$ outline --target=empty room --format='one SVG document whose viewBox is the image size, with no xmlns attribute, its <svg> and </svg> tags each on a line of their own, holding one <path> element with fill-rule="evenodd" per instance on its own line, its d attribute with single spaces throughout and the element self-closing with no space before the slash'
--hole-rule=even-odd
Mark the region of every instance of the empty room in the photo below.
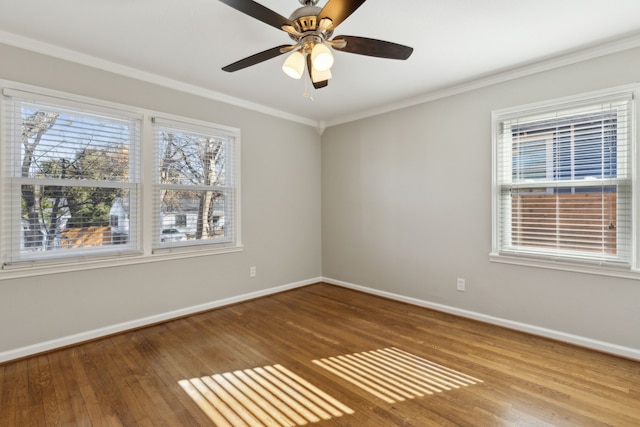
<svg viewBox="0 0 640 427">
<path fill-rule="evenodd" d="M 640 167 L 640 4 L 637 0 L 585 1 L 351 0 L 34 1 L 1 0 L 0 13 L 0 426 L 537 426 L 640 426 Z"/>
</svg>

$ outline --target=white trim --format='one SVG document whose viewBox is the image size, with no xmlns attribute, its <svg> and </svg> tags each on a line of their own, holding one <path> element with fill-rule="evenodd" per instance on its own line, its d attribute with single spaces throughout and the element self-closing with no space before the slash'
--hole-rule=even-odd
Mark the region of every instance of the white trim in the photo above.
<svg viewBox="0 0 640 427">
<path fill-rule="evenodd" d="M 165 113 L 159 113 L 151 117 L 151 123 L 161 126 L 177 128 L 191 132 L 202 132 L 208 134 L 213 132 L 230 137 L 239 138 L 241 133 L 241 129 L 236 127 L 226 126 L 213 123 L 206 121 Z"/>
<path fill-rule="evenodd" d="M 318 124 L 314 120 L 282 111 L 225 94 L 158 75 L 82 53 L 25 37 L 4 31 L 0 31 L 0 43 L 28 50 L 45 55 L 73 62 L 90 67 L 115 73 L 124 76 L 140 80 L 193 95 L 277 117 L 314 127 Z"/>
<path fill-rule="evenodd" d="M 635 101 L 640 95 L 640 83 L 633 83 L 544 101 L 493 110 L 491 116 L 491 218 L 492 244 L 490 256 L 491 261 L 520 265 L 636 279 L 640 279 L 640 261 L 636 258 L 637 232 L 632 228 L 628 231 L 629 226 L 618 228 L 618 233 L 630 237 L 629 254 L 619 252 L 615 257 L 587 258 L 568 250 L 566 254 L 551 253 L 541 250 L 537 253 L 532 249 L 522 250 L 520 256 L 509 252 L 509 248 L 501 248 L 500 235 L 504 232 L 509 233 L 511 229 L 510 224 L 500 226 L 498 218 L 501 214 L 500 205 L 506 201 L 501 196 L 500 186 L 510 188 L 511 182 L 499 184 L 499 174 L 501 134 L 499 125 L 514 119 L 523 117 L 528 120 L 536 116 L 556 111 L 564 112 L 586 108 L 587 112 L 592 105 L 621 101 L 629 103 L 630 130 L 629 139 L 625 144 L 630 144 L 629 161 L 624 163 L 630 170 L 626 177 L 614 180 L 616 184 L 626 184 L 633 189 L 628 196 L 631 201 L 631 210 L 629 220 L 636 226 L 637 205 L 640 201 L 635 193 L 636 164 L 635 149 L 638 134 L 637 119 L 640 109 L 636 108 Z M 537 181 L 517 185 L 521 188 L 543 186 L 555 186 L 556 181 Z M 561 184 L 575 186 L 579 182 L 566 180 Z M 511 149 L 505 151 L 508 166 L 511 162 L 510 157 Z M 506 213 L 503 218 L 510 221 L 510 214 Z M 591 185 L 591 182 L 583 181 L 580 185 Z M 505 204 L 510 209 L 509 201 Z"/>
<path fill-rule="evenodd" d="M 494 253 L 489 253 L 489 259 L 491 262 L 554 270 L 567 271 L 579 273 L 636 280 L 640 280 L 640 270 L 628 267 L 621 267 L 617 268 L 612 265 L 591 265 L 587 263 L 574 262 L 542 258 L 538 259 L 533 257 L 530 254 L 519 256 Z"/>
<path fill-rule="evenodd" d="M 322 282 L 343 287 L 426 308 L 507 328 L 568 343 L 587 348 L 623 357 L 640 361 L 640 349 L 631 348 L 572 334 L 506 319 L 432 302 L 379 290 L 341 281 L 323 277 Z"/>
<path fill-rule="evenodd" d="M 236 241 L 232 243 L 222 243 L 210 242 L 195 246 L 177 248 L 171 251 L 165 251 L 161 254 L 153 253 L 151 221 L 142 221 L 141 215 L 136 226 L 140 231 L 140 245 L 137 249 L 123 253 L 104 251 L 105 256 L 90 256 L 91 250 L 78 256 L 60 257 L 56 253 L 49 257 L 37 257 L 45 261 L 34 262 L 35 259 L 26 259 L 0 268 L 0 280 L 37 276 L 75 271 L 112 267 L 236 252 L 243 251 L 241 231 L 241 130 L 238 128 L 137 107 L 125 105 L 8 80 L 0 79 L 0 105 L 5 108 L 7 95 L 21 95 L 83 108 L 88 105 L 101 111 L 115 110 L 139 117 L 141 126 L 140 133 L 141 143 L 139 157 L 146 150 L 150 150 L 153 145 L 151 127 L 151 119 L 156 116 L 182 123 L 193 124 L 212 130 L 218 131 L 222 134 L 234 138 L 235 183 L 235 223 Z M 133 187 L 129 184 L 123 184 L 140 192 L 138 213 L 151 206 L 147 204 L 151 202 L 154 164 L 153 155 L 149 154 L 141 159 L 145 163 L 141 165 L 141 181 Z M 6 150 L 7 144 L 1 144 L 0 151 Z M 5 135 L 0 135 L 0 142 L 4 141 Z M 0 176 L 0 182 L 4 182 L 4 178 Z M 49 258 L 50 263 L 43 259 Z"/>
<path fill-rule="evenodd" d="M 3 352 L 0 352 L 0 363 L 22 358 L 72 345 L 147 326 L 222 307 L 242 302 L 317 283 L 323 280 L 318 277 L 249 293 L 214 301 L 207 303 L 176 310 L 121 323 L 72 335 Z"/>
<path fill-rule="evenodd" d="M 336 119 L 327 121 L 326 127 L 334 126 L 422 104 L 509 81 L 585 61 L 635 48 L 640 47 L 640 34 L 603 44 L 586 48 L 550 58 L 492 74 L 486 77 L 480 78 L 427 92 L 422 95 L 377 108 L 365 110 L 349 115 L 345 114 Z"/>
<path fill-rule="evenodd" d="M 209 122 L 172 115 L 158 115 L 151 117 L 151 132 L 153 144 L 154 171 L 152 185 L 154 195 L 152 205 L 154 229 L 151 245 L 152 254 L 164 253 L 189 247 L 205 247 L 213 245 L 224 245 L 241 246 L 241 192 L 240 188 L 241 178 L 241 129 L 232 127 L 222 127 Z M 225 194 L 225 200 L 232 199 L 231 203 L 232 207 L 226 207 L 225 201 L 225 237 L 220 239 L 218 244 L 208 239 L 168 244 L 162 243 L 159 232 L 163 228 L 160 222 L 161 210 L 158 190 L 164 190 L 168 191 L 181 190 L 204 192 L 215 190 Z M 160 134 L 166 130 L 172 132 L 179 131 L 188 134 L 199 134 L 208 138 L 224 139 L 225 185 L 221 186 L 200 184 L 196 185 L 186 185 L 167 183 L 161 183 L 159 177 L 158 151 Z M 227 228 L 228 223 L 232 226 Z"/>
<path fill-rule="evenodd" d="M 597 112 L 598 110 L 593 108 L 594 105 L 619 101 L 631 101 L 638 96 L 640 89 L 640 83 L 632 83 L 593 91 L 536 102 L 493 110 L 491 118 L 497 121 L 512 120 L 515 118 L 528 118 L 535 115 L 545 114 L 559 110 L 570 110 L 586 108 L 584 111 L 588 112 L 592 111 Z"/>
<path fill-rule="evenodd" d="M 0 43 L 28 50 L 45 55 L 118 74 L 216 101 L 244 108 L 321 129 L 370 117 L 421 104 L 542 72 L 635 48 L 640 47 L 640 35 L 635 35 L 568 53 L 503 71 L 488 76 L 430 91 L 422 95 L 377 108 L 369 109 L 351 114 L 345 114 L 333 120 L 319 121 L 285 112 L 193 85 L 116 63 L 61 47 L 4 31 L 0 31 Z"/>
<path fill-rule="evenodd" d="M 210 248 L 199 247 L 187 248 L 181 248 L 172 252 L 154 253 L 146 255 L 142 253 L 133 253 L 129 255 L 123 255 L 118 258 L 112 257 L 106 258 L 96 257 L 88 258 L 58 259 L 56 264 L 40 263 L 37 265 L 31 265 L 26 268 L 0 269 L 0 281 L 4 280 L 80 271 L 124 266 L 182 259 L 191 259 L 197 257 L 217 255 L 238 252 L 242 252 L 245 248 L 241 245 Z M 28 265 L 28 261 L 24 263 Z"/>
<path fill-rule="evenodd" d="M 358 285 L 325 277 L 318 277 L 206 303 L 142 318 L 35 344 L 11 350 L 0 352 L 0 363 L 22 358 L 68 346 L 147 326 L 222 307 L 322 282 L 422 307 L 511 329 L 568 343 L 618 356 L 640 361 L 640 350 L 536 326 L 436 303 Z"/>
</svg>

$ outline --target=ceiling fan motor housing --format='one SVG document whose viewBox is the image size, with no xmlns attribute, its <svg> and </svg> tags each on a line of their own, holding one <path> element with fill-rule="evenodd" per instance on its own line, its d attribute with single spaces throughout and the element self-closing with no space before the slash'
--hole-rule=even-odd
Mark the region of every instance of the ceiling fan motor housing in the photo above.
<svg viewBox="0 0 640 427">
<path fill-rule="evenodd" d="M 294 28 L 300 33 L 306 36 L 306 33 L 314 33 L 322 39 L 318 42 L 329 39 L 334 32 L 331 30 L 327 30 L 321 33 L 317 32 L 319 22 L 318 21 L 318 16 L 322 9 L 316 6 L 310 5 L 296 9 L 291 15 L 289 19 L 294 24 Z M 292 39 L 298 42 L 301 38 L 290 34 Z"/>
<path fill-rule="evenodd" d="M 314 6 L 306 6 L 299 8 L 293 12 L 289 19 L 294 23 L 295 29 L 301 33 L 310 31 L 314 31 L 317 27 L 317 17 L 321 10 L 321 8 Z"/>
<path fill-rule="evenodd" d="M 281 45 L 250 56 L 223 67 L 224 71 L 233 72 L 262 62 L 288 52 L 293 52 L 285 63 L 291 58 L 306 57 L 310 74 L 312 70 L 309 61 L 317 62 L 316 70 L 322 72 L 326 71 L 326 75 L 318 76 L 326 79 L 313 84 L 315 88 L 325 87 L 330 76 L 329 70 L 334 61 L 328 46 L 343 52 L 382 58 L 406 60 L 411 54 L 414 48 L 386 41 L 356 36 L 340 36 L 336 39 L 331 39 L 334 29 L 367 0 L 328 0 L 322 8 L 316 6 L 319 0 L 298 0 L 302 6 L 295 10 L 288 19 L 252 0 L 219 0 L 222 2 L 254 18 L 285 32 L 296 42 L 292 45 Z M 296 69 L 296 74 L 302 73 Z M 299 63 L 296 67 L 301 68 Z"/>
</svg>

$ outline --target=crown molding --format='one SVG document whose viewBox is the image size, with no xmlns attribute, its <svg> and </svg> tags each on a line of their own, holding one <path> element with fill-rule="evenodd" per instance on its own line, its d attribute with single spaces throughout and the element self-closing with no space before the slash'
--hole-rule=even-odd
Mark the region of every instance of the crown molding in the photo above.
<svg viewBox="0 0 640 427">
<path fill-rule="evenodd" d="M 0 30 L 0 42 L 12 46 L 114 73 L 205 98 L 306 125 L 314 127 L 320 135 L 326 128 L 379 115 L 425 103 L 470 91 L 546 71 L 635 48 L 640 47 L 640 33 L 567 53 L 527 64 L 461 83 L 427 92 L 418 96 L 383 106 L 360 111 L 350 115 L 344 115 L 334 120 L 316 121 L 306 117 L 296 115 L 214 91 L 106 60 L 15 34 Z"/>
<path fill-rule="evenodd" d="M 635 48 L 640 47 L 640 33 L 624 38 L 566 53 L 543 60 L 534 62 L 514 68 L 509 69 L 486 76 L 428 92 L 418 96 L 376 108 L 361 111 L 354 114 L 341 116 L 339 119 L 326 121 L 326 127 L 334 126 L 363 119 L 436 100 L 501 83 L 566 66 Z"/>
<path fill-rule="evenodd" d="M 76 63 L 154 84 L 212 100 L 258 112 L 291 121 L 314 127 L 318 126 L 317 122 L 308 118 L 292 114 L 201 87 L 141 70 L 61 47 L 4 31 L 0 30 L 0 43 L 20 48 L 56 58 Z"/>
</svg>

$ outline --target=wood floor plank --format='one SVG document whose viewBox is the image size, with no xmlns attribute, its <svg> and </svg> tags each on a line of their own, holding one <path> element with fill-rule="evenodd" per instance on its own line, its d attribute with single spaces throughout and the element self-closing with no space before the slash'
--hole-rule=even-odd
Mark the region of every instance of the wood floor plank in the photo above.
<svg viewBox="0 0 640 427">
<path fill-rule="evenodd" d="M 0 400 L 0 425 L 24 425 L 28 423 L 27 414 L 28 416 L 28 394 L 27 390 L 28 386 L 27 368 L 27 364 L 23 363 L 19 364 L 14 363 L 1 366 L 0 371 L 2 380 L 0 388 L 2 392 Z"/>
<path fill-rule="evenodd" d="M 61 425 L 61 407 L 67 404 L 67 399 L 59 399 L 52 378 L 52 373 L 50 367 L 48 355 L 44 355 L 37 358 L 38 366 L 39 381 L 41 392 L 41 397 L 42 411 L 48 425 Z"/>
<path fill-rule="evenodd" d="M 176 348 L 174 336 L 166 331 L 170 324 L 162 324 L 152 328 L 143 329 L 126 334 L 122 334 L 115 337 L 114 347 L 121 353 L 125 364 L 123 370 L 130 372 L 138 378 L 146 396 L 140 395 L 136 397 L 142 404 L 145 414 L 153 425 L 187 425 L 192 426 L 211 424 L 201 412 L 192 410 L 190 406 L 192 402 L 180 387 L 177 381 L 183 377 L 175 371 L 185 366 L 191 366 L 192 360 L 183 360 L 184 351 Z M 157 416 L 162 413 L 162 417 Z"/>
<path fill-rule="evenodd" d="M 72 351 L 67 354 L 63 352 L 55 351 L 48 354 L 49 362 L 51 366 L 51 373 L 52 383 L 59 403 L 60 415 L 60 425 L 91 426 L 91 420 L 84 401 L 79 389 L 78 380 L 78 374 L 74 371 L 73 360 L 75 357 Z"/>
<path fill-rule="evenodd" d="M 191 316 L 37 356 L 0 365 L 0 426 L 46 425 L 113 426 L 211 426 L 216 418 L 219 425 L 292 425 L 313 420 L 312 426 L 591 426 L 640 426 L 640 363 L 503 328 L 330 285 L 317 284 Z M 403 399 L 384 399 L 347 379 L 355 375 L 382 391 L 387 387 Z M 337 362 L 345 375 L 340 375 L 313 361 L 326 360 Z"/>
<path fill-rule="evenodd" d="M 27 360 L 28 375 L 27 394 L 28 408 L 27 413 L 27 417 L 30 423 L 39 419 L 46 420 L 46 416 L 43 403 L 45 397 L 43 394 L 43 384 L 41 380 L 40 369 L 40 361 L 47 357 L 44 355 L 40 355 Z"/>
<path fill-rule="evenodd" d="M 127 339 L 127 343 L 119 341 L 114 343 L 114 361 L 121 367 L 123 377 L 130 388 L 142 411 L 142 420 L 148 420 L 153 425 L 159 425 L 159 422 L 151 422 L 157 413 L 165 413 L 172 416 L 163 419 L 161 425 L 193 425 L 191 417 L 184 417 L 184 411 L 174 410 L 173 402 L 167 399 L 165 394 L 155 392 L 159 389 L 163 389 L 167 386 L 157 374 L 148 358 L 139 351 L 138 346 Z"/>
</svg>

